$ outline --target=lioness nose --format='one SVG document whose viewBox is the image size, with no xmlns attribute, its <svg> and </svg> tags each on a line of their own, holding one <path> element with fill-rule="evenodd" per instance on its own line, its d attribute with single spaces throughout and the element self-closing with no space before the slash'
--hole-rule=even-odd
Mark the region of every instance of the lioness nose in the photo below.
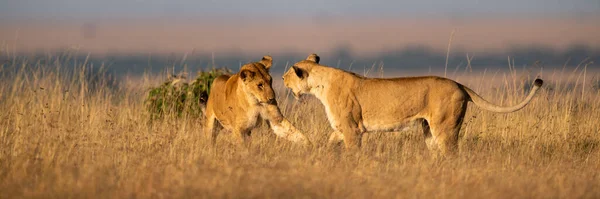
<svg viewBox="0 0 600 199">
<path fill-rule="evenodd" d="M 276 104 L 277 103 L 275 99 L 273 98 L 270 99 L 266 102 L 269 104 Z"/>
</svg>

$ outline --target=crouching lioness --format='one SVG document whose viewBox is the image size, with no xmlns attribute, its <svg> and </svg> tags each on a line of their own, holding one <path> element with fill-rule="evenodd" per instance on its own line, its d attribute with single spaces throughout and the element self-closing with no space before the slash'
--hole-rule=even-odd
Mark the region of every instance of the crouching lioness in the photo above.
<svg viewBox="0 0 600 199">
<path fill-rule="evenodd" d="M 534 80 L 534 85 L 526 99 L 517 105 L 510 107 L 497 106 L 483 99 L 470 89 L 452 80 L 440 77 L 428 76 L 429 77 L 383 78 L 368 78 L 352 73 L 319 64 L 319 57 L 315 54 L 311 54 L 308 58 L 293 65 L 283 76 L 285 86 L 291 89 L 296 99 L 302 94 L 312 94 L 321 101 L 325 108 L 328 119 L 334 131 L 329 138 L 329 142 L 338 143 L 344 141 L 346 147 L 360 147 L 362 133 L 370 131 L 395 131 L 403 128 L 405 124 L 415 121 L 422 125 L 427 146 L 431 150 L 439 150 L 443 153 L 454 152 L 457 148 L 457 143 L 459 132 L 467 106 L 467 102 L 471 102 L 483 109 L 491 111 L 505 113 L 517 111 L 529 103 L 538 89 L 542 86 L 543 81 L 539 79 Z"/>
<path fill-rule="evenodd" d="M 269 73 L 269 69 L 272 65 L 272 58 L 269 56 L 264 56 L 260 62 L 250 63 L 243 66 L 237 74 L 231 75 L 223 75 L 216 78 L 213 82 L 205 111 L 206 117 L 206 122 L 204 132 L 211 140 L 214 144 L 217 136 L 217 132 L 214 127 L 216 121 L 226 129 L 232 132 L 239 142 L 246 143 L 250 135 L 251 131 L 257 124 L 260 118 L 267 120 L 275 134 L 280 137 L 294 142 L 298 142 L 309 145 L 310 143 L 306 136 L 295 128 L 287 119 L 283 117 L 277 105 L 275 98 L 275 94 L 272 88 L 272 78 Z"/>
</svg>

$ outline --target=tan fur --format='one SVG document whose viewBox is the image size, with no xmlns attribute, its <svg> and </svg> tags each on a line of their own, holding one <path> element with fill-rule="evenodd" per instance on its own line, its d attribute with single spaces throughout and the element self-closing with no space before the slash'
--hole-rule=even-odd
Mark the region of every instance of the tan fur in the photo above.
<svg viewBox="0 0 600 199">
<path fill-rule="evenodd" d="M 269 73 L 269 69 L 272 65 L 272 58 L 266 55 L 260 62 L 250 63 L 243 66 L 238 73 L 231 76 L 227 75 L 223 75 L 216 78 L 213 82 L 205 111 L 206 117 L 206 122 L 204 131 L 205 135 L 215 142 L 217 136 L 217 132 L 214 127 L 216 120 L 226 129 L 232 131 L 239 141 L 245 143 L 248 139 L 253 128 L 257 126 L 259 119 L 265 119 L 269 122 L 275 134 L 288 140 L 295 142 L 301 142 L 305 144 L 310 144 L 309 140 L 286 119 L 282 115 L 277 105 L 275 98 L 275 94 L 272 88 L 272 78 Z"/>
<path fill-rule="evenodd" d="M 383 132 L 396 131 L 404 128 L 406 124 L 413 122 L 421 123 L 428 148 L 432 150 L 440 149 L 442 153 L 455 152 L 457 148 L 458 135 L 469 101 L 486 110 L 498 112 L 511 112 L 519 110 L 529 103 L 543 82 L 539 78 L 534 82 L 534 86 L 525 100 L 519 104 L 511 107 L 503 107 L 492 104 L 483 99 L 470 89 L 452 80 L 436 76 L 393 78 L 368 78 L 338 69 L 325 66 L 319 64 L 319 57 L 315 54 L 311 54 L 307 59 L 297 63 L 283 75 L 285 86 L 292 90 L 296 98 L 303 94 L 311 94 L 317 97 L 323 104 L 326 110 L 327 117 L 334 131 L 328 140 L 333 143 L 343 141 L 347 147 L 360 147 L 362 133 L 368 132 Z"/>
</svg>

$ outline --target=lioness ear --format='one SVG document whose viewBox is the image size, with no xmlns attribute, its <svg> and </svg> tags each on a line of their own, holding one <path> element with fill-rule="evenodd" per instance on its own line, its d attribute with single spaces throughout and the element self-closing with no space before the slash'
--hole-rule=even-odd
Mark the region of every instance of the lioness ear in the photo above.
<svg viewBox="0 0 600 199">
<path fill-rule="evenodd" d="M 319 63 L 320 62 L 320 58 L 317 54 L 313 53 L 309 55 L 306 60 L 312 61 L 316 63 Z"/>
<path fill-rule="evenodd" d="M 241 71 L 240 72 L 240 78 L 244 81 L 251 80 L 254 76 L 255 75 L 254 72 L 247 70 L 243 70 Z"/>
<path fill-rule="evenodd" d="M 308 72 L 303 69 L 300 68 L 296 66 L 292 66 L 292 69 L 293 67 L 295 73 L 300 79 L 304 79 L 304 78 L 308 77 Z"/>
<path fill-rule="evenodd" d="M 272 61 L 273 61 L 272 57 L 268 55 L 264 56 L 260 62 L 260 63 L 264 65 L 267 70 L 269 70 L 272 65 Z"/>
</svg>

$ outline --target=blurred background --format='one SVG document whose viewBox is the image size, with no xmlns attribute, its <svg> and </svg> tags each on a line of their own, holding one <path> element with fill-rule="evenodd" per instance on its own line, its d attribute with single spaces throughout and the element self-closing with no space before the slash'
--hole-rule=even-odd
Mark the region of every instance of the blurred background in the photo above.
<svg viewBox="0 0 600 199">
<path fill-rule="evenodd" d="M 83 57 L 88 56 L 91 61 L 103 63 L 117 74 L 137 74 L 146 70 L 159 71 L 171 66 L 178 70 L 196 70 L 209 67 L 227 67 L 237 70 L 243 63 L 259 60 L 263 55 L 270 54 L 275 58 L 275 72 L 282 72 L 285 67 L 304 58 L 310 53 L 319 53 L 323 64 L 361 72 L 366 68 L 383 67 L 387 74 L 406 73 L 422 74 L 433 71 L 453 71 L 495 69 L 505 69 L 509 64 L 517 68 L 538 67 L 549 68 L 576 67 L 579 63 L 600 60 L 600 0 L 553 1 L 545 0 L 424 0 L 420 1 L 392 0 L 359 1 L 355 0 L 253 1 L 232 0 L 214 1 L 175 0 L 5 0 L 0 3 L 0 35 L 1 57 L 32 55 L 43 56 L 71 52 Z M 587 67 L 594 70 L 599 64 L 592 63 Z"/>
</svg>

